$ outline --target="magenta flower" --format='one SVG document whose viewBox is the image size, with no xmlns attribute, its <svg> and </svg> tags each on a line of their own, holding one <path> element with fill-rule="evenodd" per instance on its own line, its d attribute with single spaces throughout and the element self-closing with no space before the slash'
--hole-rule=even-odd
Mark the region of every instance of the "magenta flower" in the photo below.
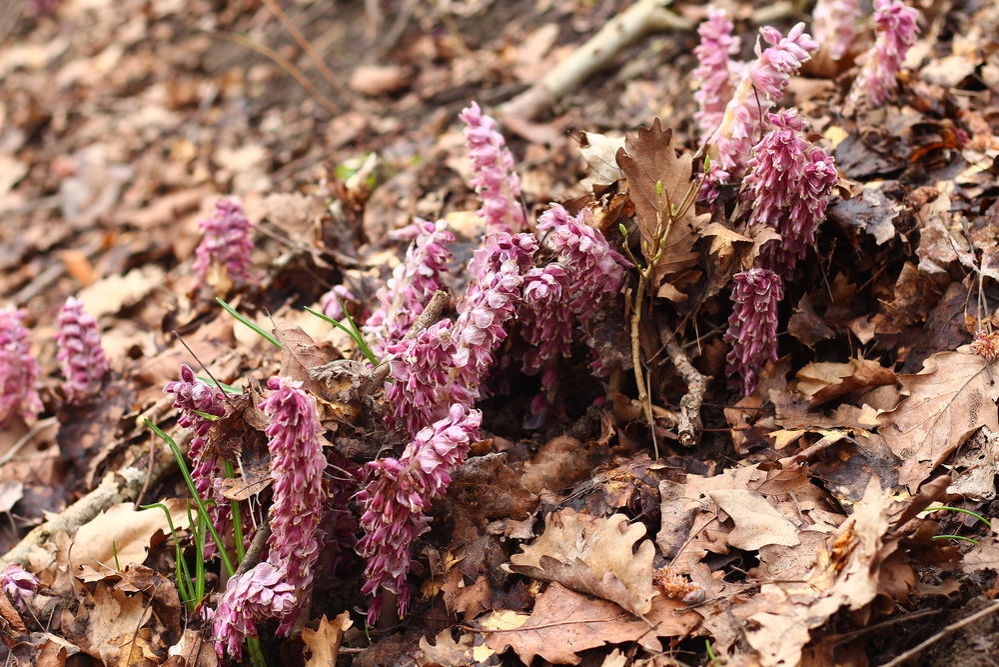
<svg viewBox="0 0 999 667">
<path fill-rule="evenodd" d="M 7 566 L 0 577 L 0 585 L 10 601 L 23 613 L 28 610 L 28 604 L 34 597 L 39 586 L 39 579 L 19 564 L 12 564 Z"/>
<path fill-rule="evenodd" d="M 27 423 L 33 423 L 43 406 L 36 390 L 41 371 L 31 352 L 29 333 L 22 323 L 27 314 L 24 310 L 8 307 L 0 311 L 0 426 L 5 425 L 15 416 L 19 416 Z"/>
<path fill-rule="evenodd" d="M 164 393 L 173 394 L 175 398 L 172 406 L 180 411 L 178 425 L 192 430 L 194 434 L 190 442 L 188 455 L 192 462 L 191 478 L 199 495 L 205 502 L 214 500 L 215 504 L 210 510 L 210 517 L 220 536 L 228 533 L 231 527 L 231 514 L 228 502 L 215 487 L 215 481 L 222 477 L 222 471 L 217 458 L 205 451 L 206 437 L 214 421 L 202 415 L 221 417 L 225 415 L 225 403 L 223 394 L 219 389 L 196 378 L 193 370 L 185 363 L 180 368 L 181 380 L 168 382 L 164 387 Z M 216 545 L 212 541 L 205 544 L 205 558 L 212 558 L 215 554 Z"/>
<path fill-rule="evenodd" d="M 542 396 L 531 402 L 532 419 L 527 421 L 532 425 L 541 422 L 557 391 L 558 371 L 558 361 L 569 354 L 573 338 L 574 320 L 570 301 L 579 295 L 569 291 L 569 275 L 561 265 L 552 264 L 542 268 L 533 268 L 525 275 L 522 289 L 523 299 L 518 316 L 522 322 L 522 334 L 525 340 L 532 348 L 527 351 L 523 360 L 523 370 L 530 375 L 541 373 Z"/>
<path fill-rule="evenodd" d="M 363 593 L 376 595 L 369 606 L 368 623 L 373 626 L 379 616 L 383 591 L 396 594 L 399 616 L 405 615 L 410 597 L 407 575 L 411 561 L 411 548 L 416 539 L 428 530 L 429 518 L 426 513 L 435 499 L 444 493 L 451 479 L 451 471 L 465 460 L 472 442 L 478 437 L 482 414 L 461 404 L 453 404 L 446 417 L 421 430 L 407 447 L 400 459 L 385 458 L 370 462 L 365 467 L 362 489 L 355 497 L 364 506 L 360 523 L 366 535 L 358 542 L 357 552 L 368 560 L 364 575 Z"/>
<path fill-rule="evenodd" d="M 702 140 L 708 140 L 720 124 L 727 105 L 732 96 L 735 76 L 741 68 L 741 64 L 732 61 L 731 55 L 739 52 L 740 39 L 732 35 L 734 26 L 726 11 L 710 6 L 708 10 L 708 17 L 699 27 L 700 42 L 694 52 L 698 59 L 698 67 L 692 72 L 699 89 L 693 94 L 699 105 L 699 109 L 695 114 Z"/>
<path fill-rule="evenodd" d="M 412 224 L 392 234 L 394 238 L 412 241 L 403 262 L 394 269 L 392 276 L 376 294 L 379 306 L 366 322 L 364 328 L 366 340 L 375 355 L 382 357 L 386 347 L 400 341 L 408 332 L 412 325 L 421 314 L 435 291 L 444 289 L 442 274 L 446 271 L 452 255 L 446 244 L 454 242 L 454 236 L 446 227 L 443 219 L 434 223 L 416 218 Z"/>
<path fill-rule="evenodd" d="M 767 117 L 774 126 L 753 149 L 753 155 L 748 164 L 750 172 L 745 179 L 744 197 L 753 205 L 749 225 L 767 224 L 781 234 L 781 240 L 768 242 L 763 248 L 758 262 L 760 266 L 787 277 L 814 242 L 816 229 L 824 219 L 826 208 L 838 178 L 833 159 L 822 149 L 811 144 L 801 133 L 804 123 L 794 110 L 785 110 Z"/>
<path fill-rule="evenodd" d="M 337 285 L 321 297 L 320 302 L 321 311 L 328 317 L 338 321 L 344 319 L 345 315 L 342 303 L 345 304 L 356 299 L 354 295 L 346 285 Z"/>
<path fill-rule="evenodd" d="M 857 32 L 856 25 L 861 13 L 858 0 L 818 0 L 813 11 L 813 30 L 816 41 L 825 48 L 831 59 L 839 60 L 848 52 Z"/>
<path fill-rule="evenodd" d="M 771 27 L 760 28 L 760 38 L 770 46 L 764 50 L 758 41 L 756 47 L 757 59 L 746 67 L 732 98 L 727 105 L 715 139 L 715 146 L 720 172 L 733 177 L 740 177 L 750 155 L 750 151 L 761 131 L 761 124 L 770 108 L 781 98 L 791 76 L 797 72 L 803 63 L 811 59 L 811 54 L 817 47 L 817 43 L 805 32 L 803 23 L 797 23 L 783 39 L 778 31 Z"/>
<path fill-rule="evenodd" d="M 526 227 L 525 211 L 520 203 L 521 187 L 519 178 L 514 170 L 514 160 L 506 145 L 504 137 L 496 129 L 497 124 L 494 119 L 483 113 L 476 102 L 472 102 L 459 116 L 465 126 L 464 133 L 474 173 L 472 183 L 483 202 L 478 214 L 485 220 L 487 233 L 504 232 L 512 234 L 522 230 Z"/>
<path fill-rule="evenodd" d="M 865 97 L 873 107 L 885 104 L 891 97 L 908 50 L 914 45 L 919 31 L 918 23 L 919 12 L 899 0 L 875 0 L 874 22 L 877 34 L 875 45 L 858 59 L 861 69 L 850 91 L 849 101 L 855 104 Z"/>
<path fill-rule="evenodd" d="M 265 560 L 243 574 L 229 579 L 225 590 L 212 617 L 213 629 L 216 651 L 220 657 L 227 653 L 237 661 L 242 658 L 242 647 L 245 637 L 257 637 L 256 621 L 268 618 L 282 618 L 295 611 L 297 602 L 295 588 L 287 582 L 286 574 Z"/>
<path fill-rule="evenodd" d="M 269 436 L 273 485 L 273 502 L 270 512 L 271 536 L 268 543 L 269 551 L 268 561 L 285 573 L 284 579 L 295 591 L 299 604 L 283 618 L 278 633 L 289 634 L 303 602 L 308 599 L 313 584 L 314 568 L 319 556 L 321 545 L 319 526 L 323 517 L 326 492 L 323 483 L 326 459 L 318 436 L 323 430 L 317 416 L 315 399 L 300 388 L 302 383 L 282 376 L 268 380 L 268 387 L 274 391 L 260 406 L 269 418 L 265 433 Z"/>
<path fill-rule="evenodd" d="M 251 253 L 253 249 L 250 230 L 251 226 L 238 200 L 231 198 L 218 201 L 213 215 L 199 223 L 203 236 L 196 250 L 196 259 L 192 268 L 202 282 L 214 286 L 218 284 L 229 284 L 240 286 L 253 282 Z M 224 278 L 217 277 L 217 271 L 223 272 Z"/>
<path fill-rule="evenodd" d="M 83 310 L 83 302 L 71 296 L 61 309 L 57 321 L 56 339 L 58 344 L 57 359 L 62 363 L 62 372 L 65 379 L 64 388 L 68 401 L 72 403 L 77 403 L 94 396 L 100 390 L 103 378 L 109 368 L 107 359 L 101 344 L 97 320 Z"/>
<path fill-rule="evenodd" d="M 729 377 L 739 377 L 743 394 L 748 396 L 756 389 L 759 372 L 766 362 L 777 360 L 777 307 L 783 296 L 781 278 L 775 273 L 765 269 L 754 268 L 735 275 L 732 292 L 733 310 L 724 340 L 731 346 L 726 358 L 727 364 L 726 371 Z"/>
</svg>

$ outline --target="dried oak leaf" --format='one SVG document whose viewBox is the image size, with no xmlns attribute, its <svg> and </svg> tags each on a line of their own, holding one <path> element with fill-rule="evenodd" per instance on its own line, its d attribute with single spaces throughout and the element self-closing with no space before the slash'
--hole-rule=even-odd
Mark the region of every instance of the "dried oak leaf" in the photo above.
<svg viewBox="0 0 999 667">
<path fill-rule="evenodd" d="M 712 490 L 708 494 L 716 504 L 730 516 L 735 524 L 735 528 L 727 535 L 727 541 L 731 546 L 748 551 L 755 551 L 766 545 L 775 545 L 795 546 L 800 543 L 797 526 L 767 501 L 760 493 L 747 489 Z"/>
<path fill-rule="evenodd" d="M 848 363 L 825 362 L 812 362 L 801 369 L 795 374 L 798 379 L 797 390 L 809 399 L 809 408 L 814 408 L 835 399 L 854 394 L 879 386 L 894 385 L 896 381 L 896 375 L 892 370 L 883 367 L 875 361 L 861 358 L 851 358 Z"/>
<path fill-rule="evenodd" d="M 436 635 L 432 645 L 426 637 L 421 638 L 419 644 L 419 651 L 416 656 L 416 666 L 421 667 L 461 667 L 488 664 L 499 664 L 497 659 L 493 656 L 494 652 L 487 647 L 474 645 L 475 636 L 471 634 L 461 634 L 457 640 L 452 637 L 452 628 L 446 628 Z M 485 656 L 492 658 L 489 662 L 482 661 Z"/>
<path fill-rule="evenodd" d="M 641 523 L 628 525 L 628 518 L 620 513 L 605 518 L 582 514 L 568 508 L 547 517 L 544 533 L 530 545 L 524 546 L 522 552 L 513 556 L 507 569 L 534 578 L 558 582 L 575 590 L 592 594 L 614 602 L 631 612 L 639 615 L 648 613 L 656 592 L 652 579 L 655 548 L 651 540 L 642 540 L 646 531 Z"/>
<path fill-rule="evenodd" d="M 693 157 L 688 153 L 678 156 L 672 144 L 672 129 L 663 129 L 661 122 L 657 117 L 649 128 L 643 127 L 627 135 L 624 148 L 618 150 L 616 157 L 617 163 L 625 174 L 632 200 L 635 204 L 643 254 L 650 262 L 654 236 L 663 211 L 663 219 L 667 219 L 670 204 L 679 207 L 692 186 L 692 171 Z M 692 204 L 680 219 L 676 220 L 666 240 L 664 251 L 656 267 L 652 288 L 657 288 L 664 279 L 698 264 L 699 254 L 693 247 L 710 219 L 710 214 L 697 215 Z M 663 195 L 661 201 L 657 187 L 658 182 L 662 183 Z"/>
<path fill-rule="evenodd" d="M 307 628 L 302 631 L 302 641 L 311 654 L 305 667 L 336 667 L 337 658 L 344 633 L 350 628 L 353 623 L 349 616 L 349 612 L 344 611 L 331 622 L 325 615 L 320 620 L 318 628 L 314 630 Z"/>
<path fill-rule="evenodd" d="M 937 353 L 926 360 L 919 374 L 898 376 L 908 395 L 895 409 L 879 416 L 879 433 L 884 437 L 891 450 L 905 462 L 900 469 L 899 482 L 914 491 L 925 478 L 972 433 L 983 427 L 999 432 L 999 415 L 995 406 L 999 396 L 995 365 L 972 353 L 969 346 L 963 346 L 957 350 Z"/>
<path fill-rule="evenodd" d="M 538 598 L 531 616 L 516 615 L 517 627 L 486 633 L 486 645 L 499 653 L 509 647 L 513 649 L 525 664 L 530 664 L 537 655 L 554 664 L 578 664 L 583 660 L 576 652 L 609 644 L 635 642 L 652 651 L 662 651 L 662 646 L 657 637 L 680 637 L 688 635 L 699 625 L 700 617 L 693 612 L 675 613 L 686 604 L 659 596 L 643 618 L 634 617 L 613 603 L 588 597 L 554 583 Z"/>
</svg>

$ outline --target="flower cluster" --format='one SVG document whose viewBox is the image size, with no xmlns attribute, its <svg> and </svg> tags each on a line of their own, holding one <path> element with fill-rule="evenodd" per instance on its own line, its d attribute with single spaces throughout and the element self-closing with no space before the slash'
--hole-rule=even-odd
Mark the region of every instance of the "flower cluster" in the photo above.
<svg viewBox="0 0 999 667">
<path fill-rule="evenodd" d="M 734 25 L 726 12 L 711 6 L 708 10 L 708 18 L 698 28 L 700 42 L 694 52 L 698 59 L 698 66 L 692 73 L 699 87 L 694 96 L 699 105 L 699 110 L 694 114 L 703 140 L 709 139 L 721 122 L 727 103 L 732 98 L 734 76 L 741 65 L 733 61 L 730 56 L 739 51 L 740 39 L 732 35 Z"/>
<path fill-rule="evenodd" d="M 0 311 L 0 426 L 4 425 L 14 417 L 19 416 L 26 422 L 33 422 L 43 406 L 36 390 L 41 371 L 31 352 L 29 334 L 22 321 L 28 315 L 24 310 L 8 307 Z"/>
<path fill-rule="evenodd" d="M 559 264 L 551 264 L 542 268 L 531 269 L 524 277 L 522 293 L 523 299 L 520 310 L 523 337 L 532 348 L 525 353 L 523 364 L 524 371 L 529 374 L 541 373 L 542 394 L 535 398 L 531 403 L 532 425 L 543 419 L 549 405 L 557 390 L 557 361 L 569 354 L 573 338 L 573 315 L 569 304 L 573 294 L 570 289 L 569 277 L 565 269 Z"/>
<path fill-rule="evenodd" d="M 193 464 L 191 476 L 198 494 L 205 500 L 215 500 L 216 504 L 210 510 L 212 520 L 220 535 L 226 534 L 231 524 L 230 507 L 215 487 L 215 482 L 222 474 L 216 457 L 208 455 L 205 449 L 206 437 L 212 426 L 212 420 L 202 415 L 221 417 L 225 415 L 225 404 L 222 392 L 197 378 L 189 365 L 183 363 L 180 368 L 180 380 L 167 383 L 163 392 L 174 395 L 173 406 L 180 411 L 178 422 L 181 426 L 192 430 L 194 434 L 189 446 L 189 456 Z M 208 542 L 205 546 L 205 558 L 214 557 L 216 545 Z"/>
<path fill-rule="evenodd" d="M 242 645 L 246 637 L 258 636 L 254 620 L 286 616 L 295 609 L 296 597 L 294 586 L 288 583 L 286 575 L 265 560 L 243 574 L 230 578 L 212 619 L 216 650 L 220 657 L 226 652 L 236 660 L 242 657 Z"/>
<path fill-rule="evenodd" d="M 343 285 L 337 285 L 321 297 L 320 302 L 321 311 L 328 317 L 337 321 L 341 320 L 345 317 L 345 313 L 343 304 L 357 299 L 347 286 Z"/>
<path fill-rule="evenodd" d="M 720 169 L 715 173 L 715 179 L 741 176 L 749 156 L 754 140 L 760 135 L 762 122 L 767 112 L 782 95 L 791 76 L 797 72 L 803 63 L 811 59 L 811 54 L 817 47 L 817 43 L 804 30 L 804 23 L 799 23 L 792 28 L 786 37 L 782 37 L 779 31 L 771 27 L 760 28 L 760 38 L 770 46 L 763 50 L 758 40 L 756 47 L 757 59 L 745 68 L 735 92 L 727 105 L 715 139 L 715 148 Z"/>
<path fill-rule="evenodd" d="M 741 380 L 741 389 L 746 396 L 756 389 L 759 371 L 767 361 L 777 361 L 777 307 L 783 296 L 781 278 L 775 273 L 766 269 L 754 268 L 735 275 L 732 293 L 733 309 L 724 339 L 730 346 L 726 359 L 727 364 L 726 371 L 729 376 L 738 376 Z"/>
<path fill-rule="evenodd" d="M 824 218 L 827 205 L 838 178 L 832 157 L 821 148 L 813 145 L 800 133 L 805 124 L 794 110 L 784 110 L 767 116 L 773 127 L 753 149 L 753 155 L 748 164 L 750 171 L 744 181 L 744 196 L 753 203 L 750 225 L 768 225 L 781 234 L 781 240 L 768 242 L 763 248 L 758 261 L 760 266 L 787 277 L 814 242 L 815 230 Z"/>
<path fill-rule="evenodd" d="M 204 284 L 223 286 L 223 292 L 231 285 L 241 286 L 253 281 L 251 255 L 253 248 L 250 232 L 251 225 L 237 199 L 223 199 L 216 203 L 214 214 L 200 223 L 203 237 L 196 250 L 196 259 L 192 268 Z"/>
<path fill-rule="evenodd" d="M 403 262 L 394 269 L 392 276 L 375 295 L 380 305 L 365 323 L 364 332 L 369 345 L 376 355 L 382 356 L 386 347 L 400 341 L 408 332 L 412 325 L 421 314 L 435 291 L 444 287 L 441 277 L 453 256 L 446 244 L 454 242 L 454 235 L 447 229 L 444 221 L 431 222 L 417 219 L 410 225 L 392 234 L 394 238 L 412 241 Z"/>
<path fill-rule="evenodd" d="M 19 564 L 12 564 L 7 566 L 0 577 L 0 586 L 10 601 L 22 612 L 27 611 L 29 602 L 33 599 L 39 586 L 38 578 Z"/>
<path fill-rule="evenodd" d="M 874 106 L 885 104 L 890 98 L 896 84 L 896 80 L 908 51 L 914 44 L 919 31 L 918 24 L 919 12 L 899 0 L 875 0 L 874 22 L 877 33 L 875 45 L 858 59 L 862 67 L 851 89 L 849 100 L 854 104 L 864 97 Z"/>
<path fill-rule="evenodd" d="M 67 398 L 70 402 L 77 403 L 94 396 L 100 389 L 102 380 L 108 369 L 108 362 L 101 344 L 97 320 L 83 310 L 83 302 L 71 296 L 62 307 L 58 316 L 56 338 L 58 345 L 57 359 L 61 362 L 63 375 L 65 379 L 64 387 Z"/>
<path fill-rule="evenodd" d="M 473 102 L 459 114 L 465 125 L 464 133 L 474 173 L 472 183 L 482 202 L 479 214 L 486 223 L 487 233 L 504 232 L 512 234 L 523 230 L 526 225 L 524 209 L 520 203 L 521 189 L 519 178 L 514 170 L 514 160 L 501 133 L 496 130 L 497 123 L 494 119 L 483 113 L 477 103 Z"/>
<path fill-rule="evenodd" d="M 856 35 L 856 22 L 860 15 L 860 6 L 858 0 L 818 0 L 813 11 L 813 31 L 816 39 L 823 47 L 831 59 L 840 61 L 847 53 Z"/>
<path fill-rule="evenodd" d="M 380 613 L 383 591 L 396 594 L 399 615 L 404 615 L 408 607 L 410 595 L 407 579 L 413 542 L 428 529 L 429 518 L 426 514 L 434 500 L 445 492 L 451 478 L 451 470 L 464 461 L 481 425 L 481 413 L 460 404 L 453 404 L 446 417 L 421 430 L 406 448 L 400 459 L 384 458 L 369 463 L 365 466 L 363 487 L 356 497 L 363 506 L 361 522 L 365 535 L 358 543 L 357 551 L 367 559 L 362 593 L 375 595 L 368 610 L 368 624 L 374 624 Z"/>
<path fill-rule="evenodd" d="M 315 563 L 318 559 L 321 545 L 319 527 L 323 516 L 326 493 L 323 484 L 323 473 L 326 468 L 326 459 L 318 436 L 322 429 L 317 416 L 315 399 L 301 389 L 301 382 L 282 377 L 269 379 L 268 386 L 274 392 L 260 404 L 268 419 L 267 432 L 273 482 L 273 502 L 270 512 L 271 535 L 268 544 L 269 549 L 268 562 L 284 573 L 283 581 L 293 588 L 300 603 L 307 599 L 312 589 Z M 289 632 L 301 608 L 300 604 L 284 615 L 278 631 L 285 634 Z"/>
</svg>

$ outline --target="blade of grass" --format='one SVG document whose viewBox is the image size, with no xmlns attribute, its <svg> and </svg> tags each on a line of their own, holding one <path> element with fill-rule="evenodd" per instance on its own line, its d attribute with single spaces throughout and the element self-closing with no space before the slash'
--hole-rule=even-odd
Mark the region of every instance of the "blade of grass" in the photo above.
<svg viewBox="0 0 999 667">
<path fill-rule="evenodd" d="M 242 395 L 243 391 L 242 388 L 237 387 L 225 383 L 213 381 L 211 379 L 200 376 L 196 376 L 197 379 L 209 385 L 218 384 L 225 393 L 236 395 Z"/>
<path fill-rule="evenodd" d="M 183 556 L 183 552 L 179 537 L 172 521 L 172 517 L 167 507 L 162 502 L 139 506 L 141 510 L 160 508 L 165 514 L 170 532 L 173 538 L 175 547 L 175 573 L 178 591 L 182 600 L 192 612 L 196 609 L 197 603 L 196 597 L 190 589 L 191 583 L 190 574 Z"/>
<path fill-rule="evenodd" d="M 337 327 L 343 331 L 354 341 L 358 348 L 373 365 L 378 365 L 378 361 L 366 343 L 349 314 L 346 315 L 347 321 L 351 324 L 350 328 L 320 312 L 316 311 L 309 307 L 305 307 L 305 310 L 317 317 Z M 345 314 L 348 311 L 344 310 Z"/>
<path fill-rule="evenodd" d="M 975 545 L 979 545 L 979 541 L 974 539 L 962 536 L 949 534 L 943 534 L 930 537 L 932 540 L 947 539 L 952 539 L 964 541 L 969 542 Z"/>
<path fill-rule="evenodd" d="M 974 517 L 987 526 L 991 527 L 991 521 L 980 514 L 970 510 L 962 508 L 950 506 L 933 506 L 920 511 L 922 513 L 926 513 L 941 510 L 953 511 L 963 513 Z"/>
<path fill-rule="evenodd" d="M 238 501 L 232 500 L 230 504 L 234 535 L 237 562 L 242 562 L 245 556 L 245 549 L 240 506 Z M 235 471 L 232 462 L 223 459 L 223 466 L 225 474 L 229 479 L 235 477 Z"/>
<path fill-rule="evenodd" d="M 239 313 L 230 305 L 220 297 L 216 297 L 216 301 L 231 315 L 246 326 L 264 338 L 278 349 L 281 349 L 282 346 L 280 342 L 270 334 L 265 331 L 258 325 Z"/>
</svg>

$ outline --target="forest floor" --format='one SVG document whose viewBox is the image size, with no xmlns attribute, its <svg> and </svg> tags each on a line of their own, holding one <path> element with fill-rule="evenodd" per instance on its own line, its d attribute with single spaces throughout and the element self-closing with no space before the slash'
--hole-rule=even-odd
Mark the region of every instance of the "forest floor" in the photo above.
<svg viewBox="0 0 999 667">
<path fill-rule="evenodd" d="M 517 371 L 525 342 L 517 331 L 500 347 L 493 393 L 481 401 L 483 435 L 431 511 L 431 529 L 412 544 L 412 603 L 406 615 L 365 626 L 364 561 L 350 548 L 321 559 L 311 603 L 291 637 L 278 637 L 273 622 L 260 623 L 261 650 L 268 664 L 442 665 L 507 664 L 664 665 L 884 665 L 913 650 L 909 665 L 990 665 L 999 651 L 999 526 L 961 511 L 924 511 L 943 504 L 994 518 L 999 454 L 999 368 L 969 347 L 976 334 L 999 324 L 999 38 L 999 5 L 990 0 L 935 0 L 918 4 L 921 30 L 890 104 L 847 110 L 844 103 L 870 28 L 841 62 L 818 58 L 792 79 L 780 106 L 797 108 L 812 139 L 835 157 L 840 181 L 813 248 L 783 289 L 776 361 L 761 369 L 760 386 L 747 398 L 727 380 L 725 365 L 730 278 L 754 253 L 734 184 L 688 228 L 674 231 L 673 261 L 632 337 L 636 272 L 606 313 L 602 343 L 619 365 L 608 377 L 593 377 L 581 343 L 560 368 L 560 403 L 541 425 L 525 422 L 539 380 Z M 0 599 L 0 632 L 9 664 L 218 664 L 208 625 L 177 591 L 176 546 L 163 510 L 138 508 L 163 501 L 191 567 L 189 491 L 170 451 L 146 421 L 187 442 L 164 386 L 178 377 L 180 363 L 242 390 L 244 403 L 266 394 L 267 378 L 359 353 L 349 337 L 306 311 L 335 285 L 348 285 L 355 298 L 347 307 L 362 322 L 407 246 L 388 235 L 417 218 L 446 221 L 456 238 L 447 286 L 457 301 L 470 279 L 462 268 L 482 239 L 483 227 L 458 113 L 474 100 L 497 118 L 517 163 L 530 227 L 552 202 L 593 210 L 592 224 L 622 251 L 621 224 L 635 233 L 635 188 L 613 160 L 624 135 L 643 160 L 637 130 L 658 118 L 683 154 L 699 151 L 691 73 L 705 5 L 675 2 L 675 19 L 614 52 L 606 67 L 526 114 L 514 102 L 633 3 L 627 0 L 382 0 L 338 2 L 315 0 L 41 0 L 6 4 L 0 18 L 0 304 L 25 308 L 45 406 L 35 423 L 12 422 L 0 430 L 0 564 L 22 563 L 42 584 L 27 610 Z M 201 222 L 226 195 L 238 196 L 254 226 L 256 285 L 218 295 L 191 271 Z M 98 398 L 83 407 L 64 400 L 54 338 L 58 309 L 72 295 L 98 320 L 111 371 Z M 324 420 L 332 455 L 357 465 L 400 452 L 406 443 L 362 422 Z M 255 488 L 236 497 L 261 521 L 271 493 L 262 426 L 239 419 L 240 476 Z M 810 4 L 728 2 L 747 61 L 759 27 L 811 23 Z M 286 343 L 281 351 L 219 307 L 217 295 Z M 206 607 L 214 607 L 225 575 L 218 561 L 208 561 Z M 684 432 L 681 398 L 694 392 L 702 402 L 696 430 Z M 357 501 L 348 492 L 334 509 L 355 523 L 344 540 L 359 538 Z M 642 402 L 630 364 L 636 339 L 650 395 Z M 699 393 L 677 368 L 687 358 L 707 383 Z"/>
</svg>

